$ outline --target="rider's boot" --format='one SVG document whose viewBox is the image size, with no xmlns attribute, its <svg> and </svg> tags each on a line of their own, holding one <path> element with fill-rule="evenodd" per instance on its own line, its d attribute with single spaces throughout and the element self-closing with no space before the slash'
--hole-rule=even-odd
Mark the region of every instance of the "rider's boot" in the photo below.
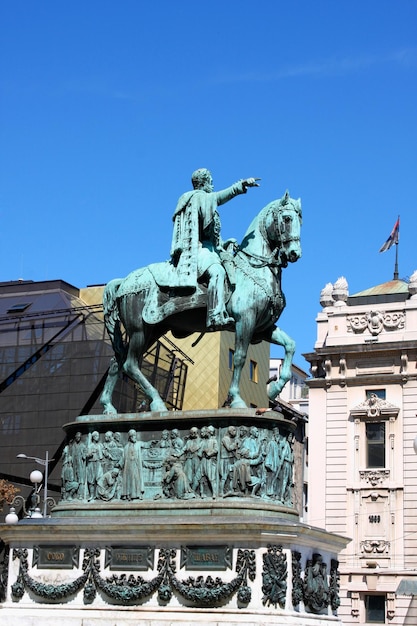
<svg viewBox="0 0 417 626">
<path fill-rule="evenodd" d="M 211 265 L 209 273 L 209 279 L 207 297 L 207 328 L 211 331 L 225 329 L 233 324 L 235 320 L 227 312 L 225 304 L 225 285 L 226 275 L 223 267 L 220 265 Z"/>
<path fill-rule="evenodd" d="M 207 326 L 210 331 L 214 331 L 224 329 L 231 329 L 231 327 L 234 323 L 234 318 L 230 317 L 225 309 L 221 311 L 215 310 L 213 309 L 208 312 L 207 319 Z"/>
</svg>

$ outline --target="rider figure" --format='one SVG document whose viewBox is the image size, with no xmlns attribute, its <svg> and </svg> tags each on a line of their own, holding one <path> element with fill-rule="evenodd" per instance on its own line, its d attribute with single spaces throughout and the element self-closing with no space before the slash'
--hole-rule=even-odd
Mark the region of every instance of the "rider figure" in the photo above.
<svg viewBox="0 0 417 626">
<path fill-rule="evenodd" d="M 259 186 L 256 178 L 242 180 L 219 192 L 214 192 L 211 173 L 205 167 L 195 171 L 192 175 L 193 190 L 185 193 L 180 197 L 173 217 L 174 228 L 171 252 L 171 260 L 177 271 L 178 287 L 190 291 L 195 291 L 198 279 L 207 278 L 208 286 L 207 299 L 207 327 L 211 330 L 221 329 L 233 323 L 234 319 L 228 315 L 225 304 L 225 289 L 226 273 L 221 260 L 221 252 L 225 250 L 225 245 L 220 236 L 221 223 L 217 207 L 225 203 L 237 195 L 246 193 L 248 187 Z"/>
</svg>

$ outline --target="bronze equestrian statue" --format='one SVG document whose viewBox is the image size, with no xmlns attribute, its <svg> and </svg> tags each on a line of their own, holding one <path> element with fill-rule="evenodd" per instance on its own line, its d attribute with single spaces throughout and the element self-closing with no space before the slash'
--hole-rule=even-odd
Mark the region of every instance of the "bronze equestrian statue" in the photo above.
<svg viewBox="0 0 417 626">
<path fill-rule="evenodd" d="M 291 376 L 291 366 L 296 344 L 287 334 L 275 325 L 285 306 L 285 298 L 281 288 L 281 269 L 301 257 L 300 232 L 302 218 L 301 201 L 292 199 L 287 191 L 282 198 L 271 202 L 253 219 L 240 245 L 234 240 L 223 242 L 220 236 L 220 220 L 216 207 L 258 185 L 255 178 L 243 180 L 220 192 L 214 192 L 210 171 L 202 169 L 193 173 L 192 181 L 194 190 L 181 195 L 174 216 L 174 230 L 170 261 L 152 264 L 134 271 L 124 279 L 114 279 L 106 285 L 103 298 L 105 324 L 115 353 L 101 397 L 101 402 L 107 415 L 118 413 L 112 402 L 112 395 L 119 374 L 123 371 L 140 387 L 150 402 L 150 411 L 167 411 L 166 407 L 158 392 L 145 377 L 139 366 L 143 355 L 166 331 L 171 331 L 174 337 L 182 338 L 195 333 L 227 329 L 235 332 L 234 368 L 229 393 L 230 407 L 243 409 L 246 405 L 239 392 L 240 379 L 249 344 L 265 340 L 284 347 L 285 354 L 279 378 L 269 386 L 269 397 L 274 400 Z M 126 332 L 127 341 L 123 341 L 122 324 Z"/>
</svg>

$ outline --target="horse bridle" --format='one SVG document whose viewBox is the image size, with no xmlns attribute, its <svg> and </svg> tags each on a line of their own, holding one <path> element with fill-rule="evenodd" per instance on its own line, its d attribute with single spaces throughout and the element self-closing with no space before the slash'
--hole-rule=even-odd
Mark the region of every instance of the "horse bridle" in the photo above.
<svg viewBox="0 0 417 626">
<path fill-rule="evenodd" d="M 282 231 L 279 222 L 279 216 L 286 206 L 281 204 L 277 210 L 274 205 L 269 207 L 265 214 L 260 217 L 259 230 L 260 233 L 265 242 L 270 245 L 269 239 L 267 234 L 266 221 L 268 216 L 272 211 L 275 230 L 280 236 L 279 242 L 268 257 L 263 256 L 248 252 L 240 247 L 238 250 L 250 258 L 260 263 L 256 265 L 251 263 L 252 267 L 260 268 L 268 266 L 277 267 L 281 265 L 281 261 L 276 258 L 277 253 L 281 248 L 282 246 L 299 241 L 299 237 L 292 236 L 285 239 L 281 239 Z M 297 209 L 293 209 L 298 216 L 300 219 L 300 214 Z"/>
</svg>

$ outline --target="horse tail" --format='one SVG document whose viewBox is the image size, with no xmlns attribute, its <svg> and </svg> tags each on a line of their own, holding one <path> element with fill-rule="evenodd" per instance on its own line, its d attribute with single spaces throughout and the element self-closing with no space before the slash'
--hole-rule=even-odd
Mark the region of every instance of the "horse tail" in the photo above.
<svg viewBox="0 0 417 626">
<path fill-rule="evenodd" d="M 107 331 L 110 338 L 117 362 L 121 367 L 126 357 L 127 349 L 127 345 L 123 338 L 117 303 L 117 292 L 123 279 L 114 279 L 106 285 L 103 294 L 103 306 L 104 320 Z"/>
</svg>

